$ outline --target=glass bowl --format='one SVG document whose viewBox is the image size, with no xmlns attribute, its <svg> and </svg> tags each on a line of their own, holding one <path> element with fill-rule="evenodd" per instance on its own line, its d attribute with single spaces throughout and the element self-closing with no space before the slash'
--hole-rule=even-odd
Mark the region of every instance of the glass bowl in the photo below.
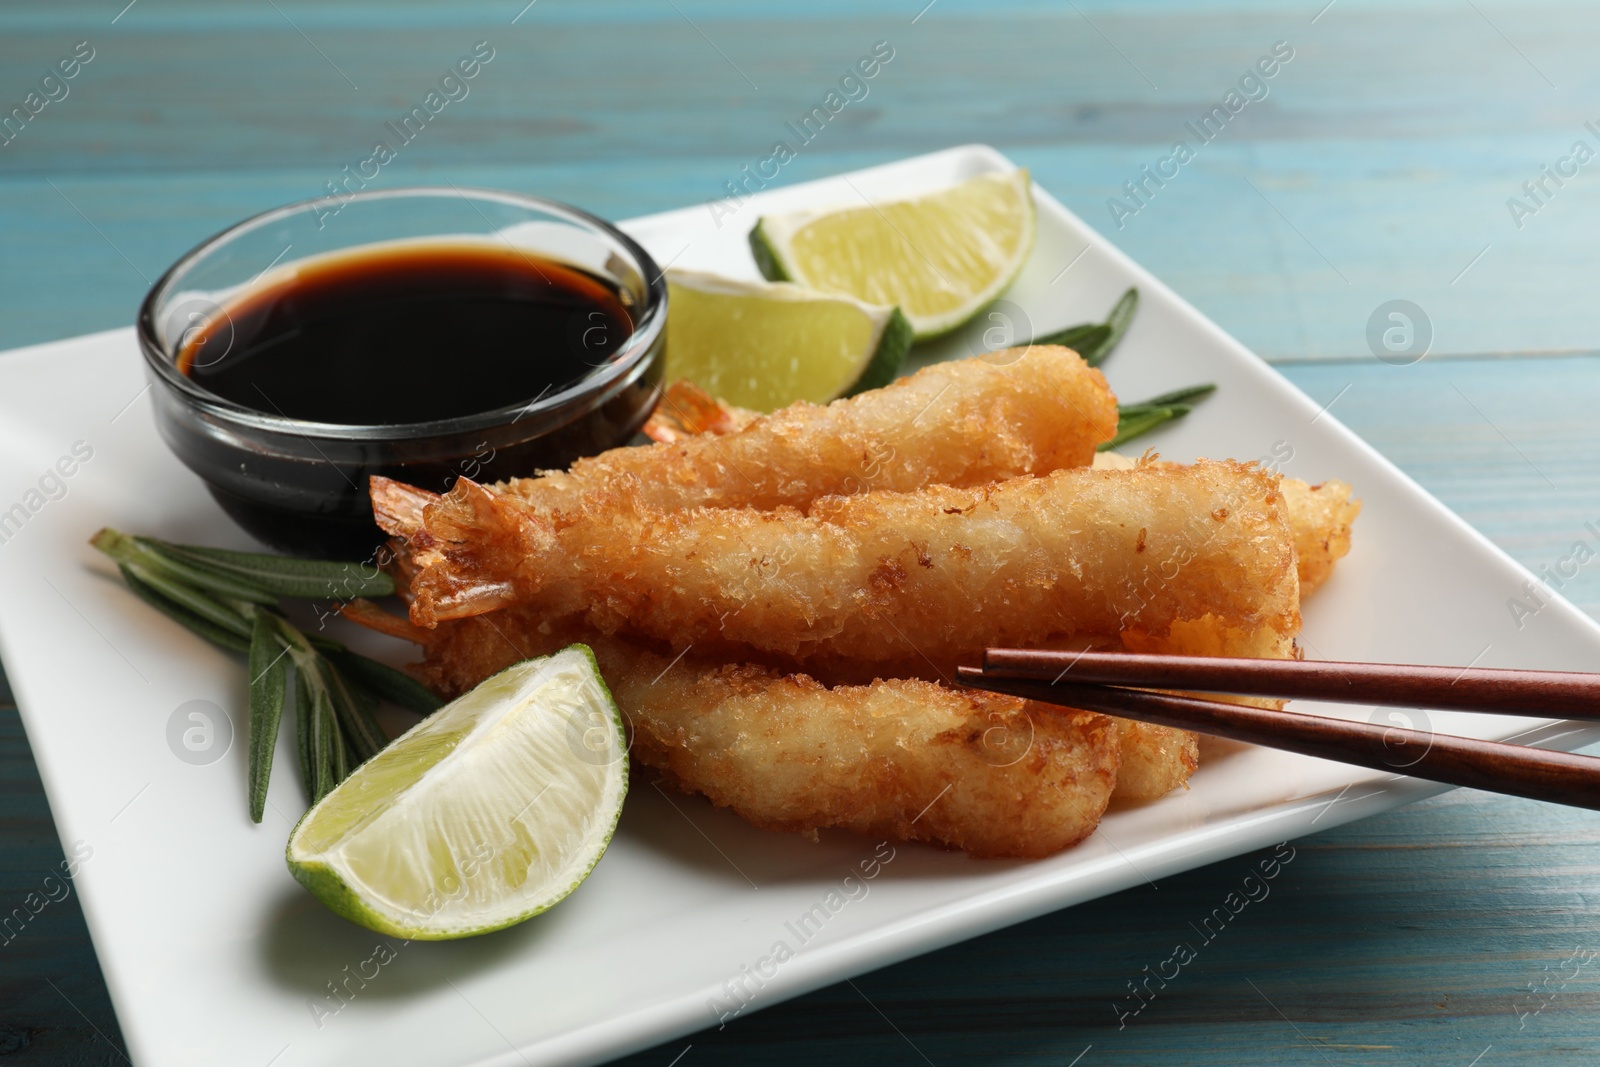
<svg viewBox="0 0 1600 1067">
<path fill-rule="evenodd" d="M 624 444 L 638 431 L 660 398 L 668 292 L 662 273 L 645 250 L 610 224 L 565 204 L 511 193 L 449 186 L 367 191 L 291 204 L 248 219 L 204 242 L 180 259 L 154 286 L 139 309 L 136 328 L 152 390 L 158 431 L 179 459 L 203 480 L 222 508 L 247 531 L 275 549 L 328 558 L 357 558 L 383 541 L 369 508 L 368 477 L 379 474 L 442 493 L 461 475 L 485 483 L 569 465 L 574 459 Z M 633 331 L 572 385 L 471 415 L 397 424 L 347 424 L 307 421 L 249 407 L 207 391 L 179 369 L 176 358 L 184 345 L 203 335 L 206 359 L 219 359 L 243 342 L 227 309 L 253 290 L 264 274 L 279 278 L 305 260 L 388 242 L 441 239 L 498 242 L 587 271 L 614 285 L 633 320 Z M 440 352 L 437 375 L 471 374 L 470 359 L 457 352 Z M 371 352 L 375 375 L 382 372 L 383 352 Z"/>
</svg>

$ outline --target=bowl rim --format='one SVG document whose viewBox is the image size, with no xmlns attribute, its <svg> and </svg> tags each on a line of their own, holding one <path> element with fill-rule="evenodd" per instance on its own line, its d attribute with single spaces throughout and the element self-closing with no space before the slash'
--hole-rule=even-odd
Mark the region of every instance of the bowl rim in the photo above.
<svg viewBox="0 0 1600 1067">
<path fill-rule="evenodd" d="M 156 380 L 202 414 L 237 427 L 300 436 L 375 442 L 406 442 L 493 429 L 534 416 L 529 430 L 568 411 L 576 418 L 592 403 L 603 403 L 643 372 L 664 334 L 668 296 L 665 272 L 636 240 L 602 218 L 563 202 L 502 190 L 451 185 L 412 185 L 380 190 L 363 190 L 343 196 L 328 195 L 297 201 L 252 215 L 213 234 L 179 257 L 154 283 L 141 302 L 135 321 L 136 334 L 147 368 Z M 158 304 L 194 263 L 238 236 L 295 214 L 358 200 L 386 200 L 422 196 L 488 200 L 539 211 L 591 229 L 622 246 L 645 281 L 648 305 L 627 339 L 609 361 L 561 391 L 463 416 L 395 424 L 333 423 L 299 419 L 251 408 L 209 392 L 176 369 L 175 353 L 167 353 L 157 334 L 155 318 Z M 324 254 L 332 254 L 382 242 L 373 240 Z"/>
</svg>

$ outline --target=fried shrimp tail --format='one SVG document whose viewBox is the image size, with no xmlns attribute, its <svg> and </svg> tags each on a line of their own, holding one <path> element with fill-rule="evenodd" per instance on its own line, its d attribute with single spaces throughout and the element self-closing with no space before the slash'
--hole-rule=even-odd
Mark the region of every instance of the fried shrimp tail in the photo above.
<svg viewBox="0 0 1600 1067">
<path fill-rule="evenodd" d="M 722 434 L 741 429 L 762 415 L 758 412 L 728 405 L 692 382 L 682 379 L 667 384 L 660 402 L 640 432 L 656 443 L 672 443 L 701 434 Z"/>
</svg>

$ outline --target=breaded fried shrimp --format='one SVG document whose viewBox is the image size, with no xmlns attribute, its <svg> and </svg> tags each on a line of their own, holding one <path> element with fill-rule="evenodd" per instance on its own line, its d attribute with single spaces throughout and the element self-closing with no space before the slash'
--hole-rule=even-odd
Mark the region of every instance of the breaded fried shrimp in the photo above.
<svg viewBox="0 0 1600 1067">
<path fill-rule="evenodd" d="M 935 364 L 884 387 L 821 406 L 801 402 L 763 417 L 709 423 L 694 417 L 694 426 L 738 426 L 727 432 L 683 436 L 672 442 L 616 449 L 574 462 L 570 470 L 506 482 L 495 489 L 525 502 L 533 515 L 561 520 L 581 518 L 594 494 L 626 496 L 636 507 L 669 510 L 696 507 L 805 507 L 820 496 L 874 489 L 905 491 L 931 484 L 974 486 L 1025 474 L 1089 464 L 1097 445 L 1116 434 L 1117 405 L 1102 375 L 1071 350 L 1060 346 L 1034 346 L 965 360 Z"/>
<path fill-rule="evenodd" d="M 546 625 L 516 611 L 446 623 L 429 636 L 427 678 L 442 691 L 457 692 L 517 660 L 582 640 L 590 645 L 630 730 L 632 757 L 683 791 L 703 795 L 763 829 L 806 832 L 833 827 L 899 840 L 925 841 L 987 857 L 1040 857 L 1075 844 L 1094 830 L 1116 784 L 1120 750 L 1116 723 L 1105 716 L 918 680 L 880 680 L 867 685 L 829 687 L 808 676 L 749 665 L 715 663 L 693 655 L 677 659 L 578 628 Z"/>
<path fill-rule="evenodd" d="M 516 502 L 466 482 L 424 510 L 425 531 L 437 558 L 412 580 L 411 620 L 420 626 L 514 605 L 557 617 L 579 614 L 600 632 L 726 651 L 736 660 L 776 654 L 798 663 L 844 657 L 858 664 L 898 664 L 915 655 L 941 664 L 991 645 L 1033 645 L 1056 634 L 1166 634 L 1175 625 L 1252 633 L 1286 648 L 1300 625 L 1293 544 L 1274 477 L 1235 463 L 1205 462 L 1192 467 L 1105 471 L 1077 468 L 976 489 L 932 487 L 918 491 L 824 498 L 804 514 L 796 510 L 696 509 L 663 514 L 612 506 L 606 536 L 556 560 L 527 551 L 542 533 Z"/>
</svg>

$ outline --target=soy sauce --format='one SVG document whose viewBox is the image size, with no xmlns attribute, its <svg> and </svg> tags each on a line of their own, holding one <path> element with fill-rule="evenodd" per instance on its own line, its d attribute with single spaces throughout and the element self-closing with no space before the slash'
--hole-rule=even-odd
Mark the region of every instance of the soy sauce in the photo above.
<svg viewBox="0 0 1600 1067">
<path fill-rule="evenodd" d="M 578 268 L 502 244 L 432 241 L 395 242 L 311 260 L 247 290 L 191 334 L 176 356 L 178 369 L 209 392 L 249 408 L 296 419 L 347 425 L 394 425 L 447 419 L 491 411 L 554 394 L 584 379 L 621 347 L 633 330 L 629 298 L 612 283 Z"/>
</svg>

